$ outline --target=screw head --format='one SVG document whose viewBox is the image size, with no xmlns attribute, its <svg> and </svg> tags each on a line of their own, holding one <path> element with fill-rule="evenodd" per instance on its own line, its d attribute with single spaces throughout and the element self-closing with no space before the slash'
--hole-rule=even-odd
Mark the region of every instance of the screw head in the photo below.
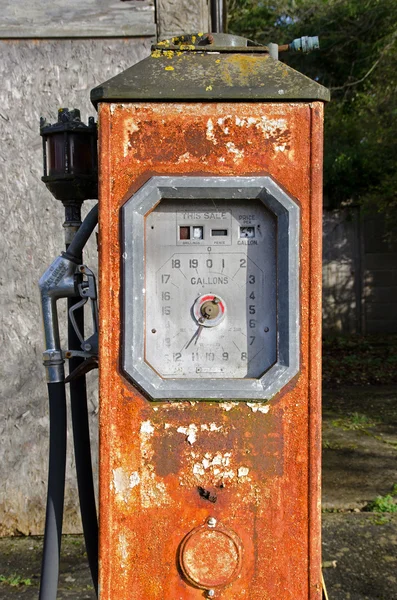
<svg viewBox="0 0 397 600">
<path fill-rule="evenodd" d="M 217 521 L 214 517 L 210 517 L 207 519 L 207 523 L 209 527 L 215 527 L 217 523 Z"/>
<path fill-rule="evenodd" d="M 207 590 L 206 596 L 209 598 L 213 598 L 215 595 L 215 590 L 211 589 L 209 590 Z"/>
</svg>

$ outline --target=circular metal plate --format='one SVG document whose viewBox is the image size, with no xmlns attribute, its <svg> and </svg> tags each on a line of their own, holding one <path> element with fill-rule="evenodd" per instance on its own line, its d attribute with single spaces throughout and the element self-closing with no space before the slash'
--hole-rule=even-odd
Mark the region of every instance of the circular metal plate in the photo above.
<svg viewBox="0 0 397 600">
<path fill-rule="evenodd" d="M 182 571 L 189 583 L 202 589 L 212 589 L 224 587 L 234 581 L 240 572 L 242 564 L 243 549 L 241 541 L 235 532 L 221 524 L 212 527 L 207 524 L 198 527 L 191 531 L 182 542 L 180 549 L 179 560 Z"/>
</svg>

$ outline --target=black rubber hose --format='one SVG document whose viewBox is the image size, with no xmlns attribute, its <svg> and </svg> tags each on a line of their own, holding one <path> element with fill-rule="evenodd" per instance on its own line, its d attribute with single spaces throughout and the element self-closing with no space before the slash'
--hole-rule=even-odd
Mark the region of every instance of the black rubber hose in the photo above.
<svg viewBox="0 0 397 600">
<path fill-rule="evenodd" d="M 56 600 L 58 583 L 64 500 L 65 475 L 66 459 L 66 430 L 67 426 L 65 382 L 48 383 L 49 411 L 50 428 L 49 433 L 49 460 L 47 501 L 43 556 L 40 585 L 39 600 Z"/>
<path fill-rule="evenodd" d="M 93 583 L 97 597 L 98 595 L 98 526 L 94 488 L 91 453 L 86 384 L 86 375 L 82 375 L 70 381 L 70 390 L 71 412 L 73 431 L 73 436 L 80 509 L 87 555 Z M 80 349 L 80 342 L 69 319 L 68 326 L 68 335 L 69 349 Z M 84 331 L 84 310 L 80 309 L 74 313 L 80 331 Z M 82 363 L 84 359 L 72 357 L 69 361 L 69 374 Z M 68 302 L 68 309 L 80 299 L 70 298 Z"/>
<path fill-rule="evenodd" d="M 84 246 L 92 233 L 98 222 L 98 204 L 96 204 L 87 215 L 79 228 L 67 250 L 63 255 L 68 258 L 77 262 L 81 256 Z"/>
<path fill-rule="evenodd" d="M 70 381 L 70 395 L 74 448 L 78 489 L 81 517 L 88 560 L 95 592 L 98 597 L 98 525 L 93 478 L 89 424 L 86 379 L 84 374 Z M 92 233 L 98 221 L 98 204 L 88 214 L 76 233 L 71 243 L 66 249 L 66 254 L 71 254 L 82 265 L 82 251 L 88 239 Z M 79 339 L 69 318 L 68 320 L 68 345 L 69 349 L 81 350 Z M 82 307 L 74 313 L 78 329 L 84 336 L 84 308 Z M 69 360 L 69 373 L 71 373 L 85 361 L 81 358 L 75 357 Z M 80 298 L 68 298 L 68 311 L 75 304 L 80 301 Z"/>
</svg>

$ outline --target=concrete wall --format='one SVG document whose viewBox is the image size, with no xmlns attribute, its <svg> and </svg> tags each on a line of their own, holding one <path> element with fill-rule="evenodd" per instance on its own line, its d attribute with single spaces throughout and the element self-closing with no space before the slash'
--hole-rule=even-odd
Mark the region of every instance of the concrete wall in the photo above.
<svg viewBox="0 0 397 600">
<path fill-rule="evenodd" d="M 387 242 L 384 220 L 379 216 L 363 218 L 362 234 L 363 286 L 363 313 L 364 331 L 368 333 L 397 333 L 397 243 L 391 244 Z"/>
<path fill-rule="evenodd" d="M 348 213 L 342 210 L 330 212 L 325 211 L 323 218 L 323 328 L 325 332 L 341 332 L 352 333 L 360 330 L 360 313 L 361 309 L 359 285 L 361 275 L 359 261 L 360 252 L 359 215 L 358 211 L 354 209 Z"/>
<path fill-rule="evenodd" d="M 171 29 L 175 34 L 209 28 L 207 0 L 200 0 L 193 5 L 185 0 L 164 0 L 157 6 L 155 23 L 154 1 L 71 0 L 67 3 L 55 1 L 22 0 L 16 4 L 0 0 L 0 62 L 1 76 L 0 99 L 0 228 L 0 380 L 0 535 L 43 533 L 47 470 L 48 438 L 48 412 L 44 369 L 42 365 L 43 342 L 37 281 L 55 256 L 63 249 L 63 207 L 51 195 L 40 180 L 42 173 L 42 153 L 38 119 L 43 115 L 51 122 L 56 121 L 58 107 L 81 108 L 83 120 L 96 113 L 88 100 L 90 89 L 148 55 L 158 29 L 162 35 Z M 68 451 L 65 515 L 65 532 L 81 531 L 75 480 L 73 453 Z M 88 375 L 90 389 L 89 408 L 93 441 L 93 465 L 97 464 L 97 412 L 96 371 Z M 92 241 L 86 256 L 87 265 L 96 266 L 96 247 Z M 85 214 L 94 203 L 89 201 L 84 207 Z M 72 434 L 69 430 L 69 451 L 72 445 Z M 28 36 L 38 39 L 17 39 Z"/>
<path fill-rule="evenodd" d="M 40 180 L 42 173 L 42 152 L 39 131 L 39 117 L 44 116 L 56 121 L 58 106 L 80 107 L 84 120 L 95 112 L 89 101 L 89 92 L 91 88 L 149 54 L 151 39 L 143 39 L 0 41 L 3 81 L 0 91 L 0 187 L 1 253 L 3 258 L 0 264 L 0 480 L 0 534 L 5 535 L 19 532 L 36 534 L 43 531 L 44 503 L 46 487 L 48 420 L 46 389 L 42 359 L 43 343 L 37 281 L 53 258 L 63 249 L 63 207 L 51 195 Z M 66 531 L 78 531 L 80 527 L 76 498 L 73 456 L 69 452 L 67 479 L 65 523 Z M 96 433 L 97 397 L 94 373 L 88 376 L 91 389 L 89 408 L 94 439 L 94 461 L 96 465 Z M 96 260 L 96 250 L 92 245 L 86 259 L 91 266 Z M 86 213 L 92 201 L 84 207 Z"/>
<path fill-rule="evenodd" d="M 387 243 L 384 221 L 380 215 L 361 215 L 358 207 L 324 213 L 323 226 L 323 328 L 325 334 L 340 333 L 353 333 L 368 334 L 397 332 L 397 244 Z"/>
</svg>

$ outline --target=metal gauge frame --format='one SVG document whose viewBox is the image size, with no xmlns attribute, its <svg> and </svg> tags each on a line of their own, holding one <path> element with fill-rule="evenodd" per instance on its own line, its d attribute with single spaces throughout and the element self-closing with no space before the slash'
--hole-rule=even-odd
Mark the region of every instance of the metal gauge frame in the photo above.
<svg viewBox="0 0 397 600">
<path fill-rule="evenodd" d="M 290 196 L 269 176 L 240 177 L 198 176 L 154 176 L 126 201 L 122 208 L 122 288 L 123 298 L 122 321 L 122 368 L 126 376 L 152 400 L 167 400 L 174 399 L 254 401 L 262 402 L 268 400 L 281 390 L 299 371 L 299 339 L 300 335 L 299 316 L 299 256 L 300 208 L 296 201 Z M 236 379 L 228 378 L 204 379 L 162 378 L 144 359 L 145 316 L 145 218 L 162 200 L 169 199 L 192 203 L 209 198 L 216 200 L 238 200 L 242 201 L 259 200 L 277 219 L 276 255 L 277 265 L 277 360 L 261 377 Z"/>
</svg>

